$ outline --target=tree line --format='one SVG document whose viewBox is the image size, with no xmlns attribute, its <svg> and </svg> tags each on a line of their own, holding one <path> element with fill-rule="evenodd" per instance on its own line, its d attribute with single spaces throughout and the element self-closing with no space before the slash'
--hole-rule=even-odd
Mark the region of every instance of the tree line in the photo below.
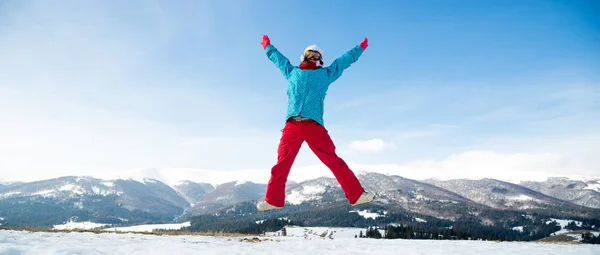
<svg viewBox="0 0 600 255">
<path fill-rule="evenodd" d="M 537 227 L 535 232 L 525 231 L 521 232 L 510 229 L 504 229 L 495 227 L 470 224 L 457 224 L 450 227 L 439 228 L 434 226 L 433 227 L 415 226 L 399 224 L 400 225 L 388 225 L 382 228 L 371 226 L 366 229 L 364 235 L 361 230 L 357 237 L 361 238 L 390 239 L 418 239 L 441 240 L 474 240 L 497 241 L 523 241 L 536 240 L 548 236 L 553 232 L 558 231 L 561 227 L 548 225 Z"/>
</svg>

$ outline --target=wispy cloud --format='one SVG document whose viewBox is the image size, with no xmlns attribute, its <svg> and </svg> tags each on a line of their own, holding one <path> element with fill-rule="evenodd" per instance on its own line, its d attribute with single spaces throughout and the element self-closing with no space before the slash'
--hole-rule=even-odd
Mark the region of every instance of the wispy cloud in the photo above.
<svg viewBox="0 0 600 255">
<path fill-rule="evenodd" d="M 374 139 L 359 141 L 354 141 L 350 142 L 349 147 L 349 151 L 362 152 L 370 152 L 375 153 L 380 152 L 385 149 L 394 147 L 393 146 L 393 144 L 378 138 L 374 138 Z"/>
<path fill-rule="evenodd" d="M 581 165 L 574 164 L 577 160 L 568 156 L 552 153 L 506 153 L 482 150 L 472 150 L 454 154 L 438 159 L 425 159 L 408 161 L 404 163 L 394 164 L 364 164 L 348 162 L 351 169 L 358 174 L 366 172 L 376 172 L 385 174 L 396 175 L 417 180 L 434 179 L 459 179 L 463 178 L 472 179 L 492 178 L 516 183 L 526 180 L 544 181 L 549 177 L 563 176 L 570 177 L 599 177 L 592 171 L 582 172 Z M 100 176 L 107 178 L 111 177 L 136 178 L 156 178 L 172 184 L 184 180 L 188 180 L 218 184 L 239 180 L 252 181 L 258 183 L 266 183 L 270 175 L 270 168 L 241 169 L 226 171 L 211 169 L 177 168 L 165 168 L 163 169 L 143 169 L 112 175 L 106 175 Z M 322 163 L 309 165 L 294 166 L 290 172 L 289 181 L 299 182 L 324 176 L 334 178 L 332 172 Z"/>
<path fill-rule="evenodd" d="M 410 161 L 403 164 L 392 164 L 370 165 L 352 164 L 353 167 L 362 171 L 370 171 L 403 176 L 403 177 L 421 180 L 432 178 L 439 179 L 456 179 L 465 178 L 470 179 L 493 178 L 501 180 L 517 182 L 523 180 L 544 180 L 551 176 L 569 176 L 569 169 L 566 159 L 560 155 L 555 154 L 515 153 L 499 153 L 491 151 L 466 151 L 466 152 L 455 154 L 439 160 L 420 160 Z"/>
</svg>

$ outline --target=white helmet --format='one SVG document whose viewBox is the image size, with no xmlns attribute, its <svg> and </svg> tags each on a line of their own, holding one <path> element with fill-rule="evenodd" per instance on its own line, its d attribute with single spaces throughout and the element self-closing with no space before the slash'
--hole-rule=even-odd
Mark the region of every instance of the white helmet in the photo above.
<svg viewBox="0 0 600 255">
<path fill-rule="evenodd" d="M 317 45 L 313 44 L 314 45 L 311 45 L 306 48 L 305 48 L 304 52 L 301 56 L 300 59 L 302 63 L 304 61 L 304 57 L 307 51 L 312 50 L 310 51 L 315 51 L 319 52 L 323 57 L 323 52 L 321 48 Z M 322 59 L 320 62 L 321 66 L 322 64 Z"/>
</svg>

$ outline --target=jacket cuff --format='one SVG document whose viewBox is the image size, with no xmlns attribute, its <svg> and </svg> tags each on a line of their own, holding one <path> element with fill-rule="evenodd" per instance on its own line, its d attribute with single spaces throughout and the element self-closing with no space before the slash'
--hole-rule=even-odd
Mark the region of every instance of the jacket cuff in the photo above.
<svg viewBox="0 0 600 255">
<path fill-rule="evenodd" d="M 265 51 L 268 55 L 271 51 L 275 51 L 277 49 L 271 44 L 270 44 L 265 48 Z"/>
</svg>

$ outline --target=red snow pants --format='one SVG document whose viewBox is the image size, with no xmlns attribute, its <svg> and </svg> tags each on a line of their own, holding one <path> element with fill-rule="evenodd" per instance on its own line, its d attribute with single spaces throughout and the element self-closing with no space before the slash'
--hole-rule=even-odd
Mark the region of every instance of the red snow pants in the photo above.
<svg viewBox="0 0 600 255">
<path fill-rule="evenodd" d="M 284 128 L 277 151 L 278 155 L 277 162 L 271 169 L 271 176 L 266 189 L 265 201 L 274 206 L 283 207 L 285 202 L 285 188 L 288 176 L 294 161 L 304 141 L 306 141 L 309 147 L 316 155 L 332 172 L 339 183 L 347 198 L 350 203 L 355 203 L 362 194 L 364 190 L 356 176 L 347 165 L 344 160 L 337 156 L 335 150 L 336 148 L 325 127 L 314 121 L 302 121 L 288 120 Z"/>
</svg>

